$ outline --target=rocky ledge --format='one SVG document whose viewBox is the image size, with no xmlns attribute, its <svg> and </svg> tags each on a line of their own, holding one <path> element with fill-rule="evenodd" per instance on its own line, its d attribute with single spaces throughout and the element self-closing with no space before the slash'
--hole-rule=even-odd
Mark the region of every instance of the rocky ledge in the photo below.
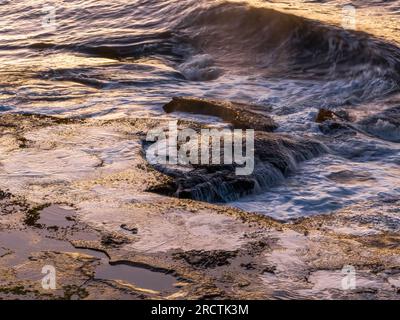
<svg viewBox="0 0 400 320">
<path fill-rule="evenodd" d="M 251 128 L 258 131 L 265 131 L 269 132 L 274 131 L 278 127 L 274 120 L 269 116 L 265 114 L 265 107 L 234 102 L 210 100 L 192 97 L 175 97 L 169 103 L 164 106 L 164 111 L 168 113 L 175 112 L 182 112 L 206 115 L 218 117 L 233 125 L 234 128 L 243 129 L 249 129 Z"/>
<path fill-rule="evenodd" d="M 199 186 L 190 175 L 186 178 L 156 170 L 144 157 L 143 144 L 148 130 L 165 125 L 165 121 L 153 119 L 97 120 L 74 120 L 31 115 L 0 115 L 0 297 L 4 299 L 101 299 L 105 298 L 122 299 L 179 299 L 217 298 L 221 299 L 352 298 L 381 298 L 398 299 L 400 291 L 399 199 L 390 199 L 377 203 L 363 203 L 326 215 L 285 222 L 281 222 L 221 205 L 165 196 L 147 191 L 160 185 L 173 186 L 172 191 L 184 190 L 189 180 L 189 191 Z M 292 160 L 300 161 L 319 154 L 319 144 L 307 139 L 265 133 L 258 133 L 257 157 L 268 166 L 272 166 L 283 175 L 291 168 Z M 42 287 L 43 268 L 50 265 L 57 271 L 55 290 Z M 343 269 L 346 265 L 355 269 L 357 288 L 343 288 Z M 191 123 L 180 121 L 179 126 L 188 127 Z M 157 279 L 156 284 L 148 279 Z"/>
</svg>

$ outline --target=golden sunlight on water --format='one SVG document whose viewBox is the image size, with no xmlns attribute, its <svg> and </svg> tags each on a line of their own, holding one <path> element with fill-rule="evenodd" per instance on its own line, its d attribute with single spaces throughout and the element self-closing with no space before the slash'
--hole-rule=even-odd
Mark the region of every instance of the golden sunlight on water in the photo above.
<svg viewBox="0 0 400 320">
<path fill-rule="evenodd" d="M 262 0 L 246 0 L 246 2 L 254 6 L 266 7 L 293 14 L 298 16 L 302 16 L 309 19 L 318 20 L 323 22 L 341 26 L 343 19 L 343 7 L 353 3 L 356 9 L 356 30 L 363 31 L 382 38 L 400 43 L 400 8 L 397 7 L 389 8 L 379 3 L 374 5 L 364 3 L 369 1 L 352 1 L 343 0 L 331 1 L 323 3 L 318 3 L 305 0 L 288 1 L 272 0 L 267 2 Z M 235 2 L 243 2 L 239 0 L 231 0 Z"/>
</svg>

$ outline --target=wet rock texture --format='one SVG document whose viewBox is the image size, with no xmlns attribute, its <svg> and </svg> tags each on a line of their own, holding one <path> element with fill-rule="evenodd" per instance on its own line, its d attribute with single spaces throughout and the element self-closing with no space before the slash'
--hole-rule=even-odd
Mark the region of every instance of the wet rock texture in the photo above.
<svg viewBox="0 0 400 320">
<path fill-rule="evenodd" d="M 160 193 L 165 195 L 210 202 L 227 202 L 236 200 L 243 196 L 248 195 L 276 184 L 283 180 L 285 176 L 295 171 L 298 164 L 304 161 L 323 154 L 326 150 L 322 144 L 312 139 L 293 137 L 281 134 L 277 134 L 261 132 L 257 132 L 255 136 L 254 147 L 254 173 L 244 176 L 237 175 L 236 170 L 239 166 L 235 164 L 231 165 L 193 165 L 188 172 L 188 167 L 182 168 L 185 169 L 164 167 L 157 165 L 156 168 L 161 172 L 173 178 L 172 179 L 151 187 L 149 191 Z"/>
<path fill-rule="evenodd" d="M 274 131 L 278 127 L 272 118 L 265 114 L 265 107 L 232 102 L 209 100 L 192 97 L 175 97 L 173 100 L 164 106 L 164 110 L 168 113 L 175 112 L 183 112 L 215 116 L 220 118 L 227 122 L 232 124 L 234 128 L 243 129 L 253 129 L 259 131 L 265 131 L 269 132 Z"/>
<path fill-rule="evenodd" d="M 174 178 L 154 169 L 143 156 L 142 141 L 147 130 L 164 124 L 162 120 L 140 119 L 103 121 L 97 120 L 65 120 L 25 115 L 2 115 L 0 121 L 0 298 L 5 299 L 200 299 L 274 299 L 293 298 L 362 299 L 399 298 L 400 280 L 399 216 L 400 200 L 390 199 L 377 203 L 364 203 L 346 208 L 331 215 L 318 216 L 284 223 L 224 206 L 190 200 L 167 197 L 146 191 L 153 186 L 172 184 Z M 260 132 L 257 157 L 283 174 L 290 168 L 291 159 L 303 161 L 320 149 L 310 141 Z M 174 277 L 176 281 L 170 289 L 158 290 L 149 285 L 137 285 L 135 276 L 129 281 L 113 276 L 98 278 L 99 266 L 131 266 L 140 276 L 140 270 Z M 42 267 L 53 264 L 57 271 L 57 285 L 55 291 L 42 288 Z M 73 211 L 67 223 L 51 216 L 43 216 L 43 207 L 50 205 L 64 206 Z M 342 268 L 347 265 L 355 267 L 356 287 L 347 290 L 342 287 Z M 343 174 L 333 179 L 346 179 L 347 175 Z M 277 155 L 270 151 L 274 148 L 278 150 Z M 22 246 L 14 243 L 23 239 Z"/>
<path fill-rule="evenodd" d="M 165 195 L 210 202 L 229 202 L 279 183 L 287 175 L 295 171 L 298 163 L 318 156 L 326 152 L 326 148 L 320 143 L 312 139 L 267 132 L 275 130 L 277 126 L 269 116 L 260 113 L 263 108 L 255 106 L 228 102 L 215 101 L 189 97 L 177 97 L 163 107 L 166 112 L 179 111 L 217 116 L 232 124 L 234 128 L 251 129 L 255 130 L 254 143 L 254 172 L 249 175 L 241 176 L 237 174 L 238 165 L 234 163 L 230 165 L 214 165 L 210 159 L 209 164 L 198 164 L 190 166 L 190 170 L 186 167 L 171 168 L 167 166 L 157 165 L 156 169 L 172 178 L 152 186 L 147 190 Z M 232 135 L 222 135 L 220 140 L 222 147 L 228 138 L 232 140 Z M 209 146 L 209 156 L 213 153 L 211 140 Z M 220 164 L 224 156 L 222 151 Z"/>
</svg>

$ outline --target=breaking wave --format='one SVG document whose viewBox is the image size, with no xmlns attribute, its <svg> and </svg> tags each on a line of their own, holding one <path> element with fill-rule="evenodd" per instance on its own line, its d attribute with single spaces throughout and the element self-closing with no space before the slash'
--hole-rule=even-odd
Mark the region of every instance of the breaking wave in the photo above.
<svg viewBox="0 0 400 320">
<path fill-rule="evenodd" d="M 216 62 L 214 67 L 219 67 L 230 73 L 235 72 L 255 75 L 260 74 L 266 77 L 293 78 L 312 80 L 341 80 L 345 79 L 351 81 L 351 89 L 361 96 L 365 93 L 361 89 L 370 89 L 371 84 L 380 87 L 380 92 L 388 93 L 398 89 L 400 81 L 400 50 L 396 46 L 361 32 L 350 31 L 266 8 L 259 8 L 244 4 L 224 3 L 194 10 L 180 20 L 176 28 L 177 34 L 199 52 L 212 56 Z M 209 79 L 207 72 L 205 80 Z"/>
</svg>

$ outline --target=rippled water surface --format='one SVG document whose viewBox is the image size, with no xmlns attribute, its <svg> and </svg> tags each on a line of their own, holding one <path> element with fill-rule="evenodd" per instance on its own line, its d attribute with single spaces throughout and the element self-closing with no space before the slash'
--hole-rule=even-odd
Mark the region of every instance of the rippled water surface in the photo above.
<svg viewBox="0 0 400 320">
<path fill-rule="evenodd" d="M 343 8 L 349 1 L 233 1 L 179 0 L 106 1 L 100 0 L 44 1 L 12 1 L 2 0 L 0 6 L 0 112 L 30 112 L 69 117 L 115 118 L 139 116 L 146 117 L 166 117 L 161 107 L 175 95 L 190 95 L 256 103 L 264 106 L 280 125 L 279 131 L 296 135 L 315 136 L 326 144 L 330 151 L 328 155 L 302 164 L 285 182 L 259 194 L 242 199 L 232 204 L 247 210 L 260 212 L 284 219 L 304 215 L 329 212 L 360 200 L 399 195 L 399 153 L 400 128 L 383 120 L 358 128 L 368 133 L 352 138 L 322 137 L 319 126 L 313 121 L 320 107 L 346 111 L 360 123 L 365 119 L 400 105 L 399 87 L 400 79 L 400 1 L 353 1 L 356 12 L 354 30 L 343 28 Z M 173 116 L 190 117 L 181 113 Z"/>
</svg>

